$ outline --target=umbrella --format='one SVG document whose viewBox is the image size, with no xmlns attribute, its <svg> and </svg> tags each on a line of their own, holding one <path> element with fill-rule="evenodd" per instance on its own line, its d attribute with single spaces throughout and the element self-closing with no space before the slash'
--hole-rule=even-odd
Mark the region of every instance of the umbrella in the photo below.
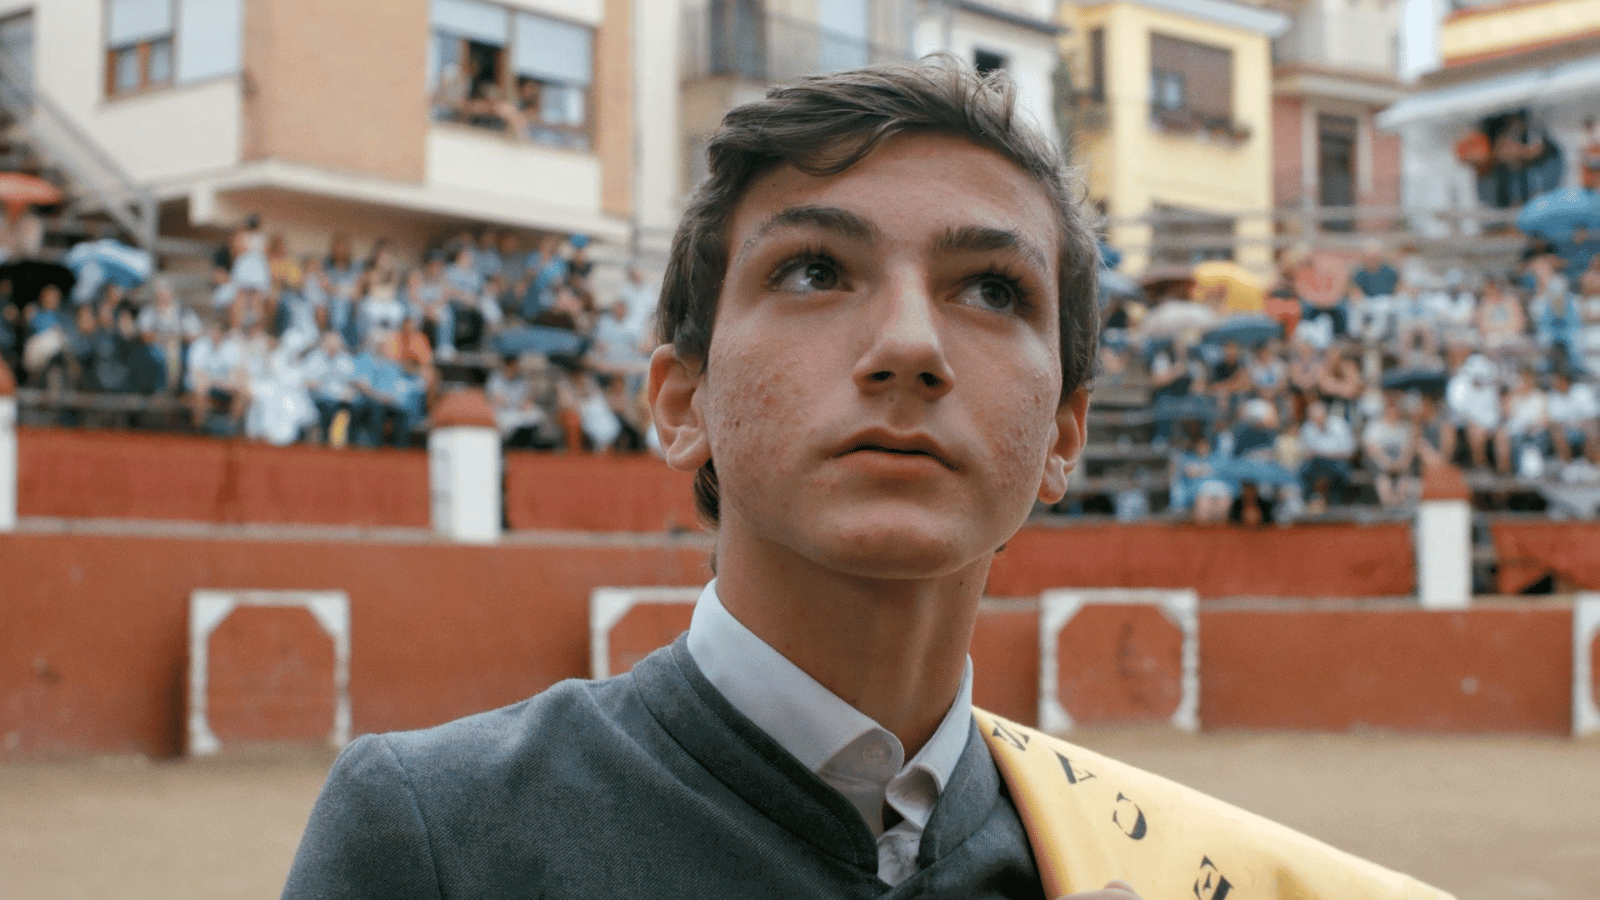
<svg viewBox="0 0 1600 900">
<path fill-rule="evenodd" d="M 1129 277 L 1113 270 L 1102 268 L 1098 274 L 1098 283 L 1100 295 L 1104 297 L 1123 297 L 1139 299 L 1143 299 L 1143 293 L 1138 283 Z"/>
<path fill-rule="evenodd" d="M 1449 375 L 1441 370 L 1407 368 L 1395 370 L 1385 374 L 1381 381 L 1382 390 L 1403 392 L 1416 391 L 1426 395 L 1438 397 L 1444 395 Z"/>
<path fill-rule="evenodd" d="M 1176 337 L 1191 331 L 1202 331 L 1216 322 L 1216 314 L 1204 304 L 1180 300 L 1168 300 L 1155 308 L 1143 319 L 1138 330 L 1141 335 L 1147 337 Z"/>
<path fill-rule="evenodd" d="M 1258 346 L 1270 340 L 1283 337 L 1283 326 L 1277 319 L 1258 313 L 1246 313 L 1232 316 L 1207 330 L 1203 335 L 1202 342 L 1206 344 L 1219 345 L 1232 342 L 1248 347 Z"/>
<path fill-rule="evenodd" d="M 46 285 L 53 284 L 62 292 L 63 297 L 70 296 L 76 278 L 70 270 L 58 264 L 36 260 L 24 260 L 0 265 L 0 281 L 8 281 L 12 284 L 11 302 L 20 308 L 36 300 L 41 289 Z"/>
<path fill-rule="evenodd" d="M 0 202 L 14 212 L 26 206 L 41 205 L 53 205 L 61 202 L 63 198 L 61 190 L 52 184 L 38 177 L 19 172 L 0 172 Z"/>
<path fill-rule="evenodd" d="M 1519 229 L 1530 235 L 1537 234 L 1559 244 L 1570 241 L 1575 226 L 1600 227 L 1600 194 L 1575 187 L 1546 192 L 1535 197 L 1523 206 L 1517 217 L 1516 223 Z"/>
<path fill-rule="evenodd" d="M 548 356 L 562 356 L 575 357 L 581 355 L 585 343 L 584 339 L 572 331 L 546 326 L 528 326 L 506 330 L 492 338 L 494 352 L 503 356 L 519 356 L 526 353 L 536 353 Z"/>
<path fill-rule="evenodd" d="M 127 289 L 137 287 L 149 279 L 153 270 L 153 261 L 150 253 L 112 239 L 104 239 L 80 243 L 70 249 L 64 258 L 65 263 L 77 276 L 78 281 L 73 293 L 73 302 L 81 304 L 93 299 L 103 285 L 112 284 Z"/>
<path fill-rule="evenodd" d="M 1208 300 L 1216 298 L 1222 299 L 1221 308 L 1229 312 L 1260 312 L 1264 307 L 1265 287 L 1257 276 L 1249 270 L 1232 261 L 1216 260 L 1199 263 L 1194 267 L 1193 276 L 1199 299 Z"/>
</svg>

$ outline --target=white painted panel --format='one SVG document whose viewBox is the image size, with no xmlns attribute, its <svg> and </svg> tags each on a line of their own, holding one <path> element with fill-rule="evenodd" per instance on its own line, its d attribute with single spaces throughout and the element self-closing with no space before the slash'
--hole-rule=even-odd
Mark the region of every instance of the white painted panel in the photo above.
<svg viewBox="0 0 1600 900">
<path fill-rule="evenodd" d="M 243 0 L 181 0 L 177 46 L 177 78 L 179 82 L 189 82 L 239 72 L 242 56 L 243 14 Z"/>
<path fill-rule="evenodd" d="M 171 180 L 216 170 L 236 164 L 240 158 L 240 129 L 241 107 L 237 78 L 227 78 L 109 102 L 94 108 L 81 124 L 139 181 Z"/>
<path fill-rule="evenodd" d="M 460 188 L 508 198 L 522 199 L 532 204 L 598 215 L 600 211 L 600 165 L 594 155 L 546 148 L 493 133 L 477 133 L 467 128 L 442 125 L 432 128 L 427 141 L 427 185 Z"/>
</svg>

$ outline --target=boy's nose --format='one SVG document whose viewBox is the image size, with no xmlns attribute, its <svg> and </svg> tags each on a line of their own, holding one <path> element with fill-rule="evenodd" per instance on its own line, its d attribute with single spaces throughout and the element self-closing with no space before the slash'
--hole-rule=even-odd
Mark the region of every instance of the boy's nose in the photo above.
<svg viewBox="0 0 1600 900">
<path fill-rule="evenodd" d="M 918 286 L 886 291 L 871 302 L 866 309 L 877 314 L 871 344 L 858 362 L 853 374 L 859 387 L 869 393 L 890 390 L 913 390 L 929 399 L 937 399 L 952 390 L 954 374 L 944 349 L 935 301 L 926 290 Z"/>
</svg>

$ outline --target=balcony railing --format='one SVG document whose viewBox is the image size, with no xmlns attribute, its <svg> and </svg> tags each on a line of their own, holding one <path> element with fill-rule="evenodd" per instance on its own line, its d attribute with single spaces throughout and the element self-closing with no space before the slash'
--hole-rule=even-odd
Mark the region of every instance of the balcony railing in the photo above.
<svg viewBox="0 0 1600 900">
<path fill-rule="evenodd" d="M 691 80 L 713 77 L 730 77 L 762 83 L 782 82 L 802 76 L 877 64 L 909 61 L 909 50 L 888 46 L 830 30 L 812 22 L 760 10 L 758 4 L 727 4 L 686 8 L 684 15 L 684 78 Z"/>
</svg>

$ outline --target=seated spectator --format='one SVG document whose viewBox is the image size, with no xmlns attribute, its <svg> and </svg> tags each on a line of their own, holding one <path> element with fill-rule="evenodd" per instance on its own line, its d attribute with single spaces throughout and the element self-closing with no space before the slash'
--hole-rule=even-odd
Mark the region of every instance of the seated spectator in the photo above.
<svg viewBox="0 0 1600 900">
<path fill-rule="evenodd" d="M 265 293 L 271 286 L 271 277 L 267 251 L 267 238 L 261 229 L 259 217 L 252 214 L 247 216 L 242 226 L 234 234 L 231 240 L 232 265 L 229 280 L 237 288 L 251 288 Z"/>
<path fill-rule="evenodd" d="M 264 341 L 264 355 L 260 365 L 252 375 L 250 386 L 251 399 L 246 419 L 245 432 L 247 437 L 282 446 L 298 442 L 318 421 L 317 411 L 307 390 L 305 374 L 301 368 L 298 350 L 267 334 Z"/>
<path fill-rule="evenodd" d="M 362 262 L 355 258 L 350 238 L 343 233 L 336 233 L 331 237 L 328 255 L 320 267 L 328 284 L 330 294 L 341 294 L 348 299 L 356 293 L 357 283 L 364 271 L 365 267 Z"/>
<path fill-rule="evenodd" d="M 368 340 L 368 347 L 354 359 L 354 386 L 357 396 L 353 406 L 353 443 L 371 448 L 385 444 L 385 436 L 394 447 L 409 447 L 412 430 L 421 422 L 422 390 L 416 378 L 386 352 L 386 336 L 375 332 Z"/>
<path fill-rule="evenodd" d="M 1444 315 L 1441 307 L 1442 295 L 1431 292 L 1421 292 L 1402 282 L 1397 289 L 1394 299 L 1394 333 L 1400 345 L 1409 351 L 1432 356 L 1438 352 L 1439 324 Z"/>
<path fill-rule="evenodd" d="M 541 313 L 554 304 L 553 293 L 556 287 L 565 281 L 567 274 L 567 262 L 560 253 L 561 237 L 549 234 L 541 240 L 536 251 L 528 257 L 525 268 L 525 284 L 520 309 L 522 318 L 528 322 L 535 322 Z"/>
<path fill-rule="evenodd" d="M 1317 395 L 1326 404 L 1333 415 L 1348 422 L 1356 418 L 1358 403 L 1366 391 L 1366 385 L 1358 359 L 1353 351 L 1337 350 L 1326 355 L 1324 367 L 1317 380 Z"/>
<path fill-rule="evenodd" d="M 612 303 L 605 315 L 601 316 L 595 325 L 590 357 L 597 369 L 604 372 L 628 377 L 630 383 L 635 389 L 642 381 L 642 377 L 648 366 L 648 357 L 642 349 L 640 336 L 629 328 L 627 321 L 627 306 L 625 301 L 619 300 Z"/>
<path fill-rule="evenodd" d="M 359 305 L 363 335 L 375 330 L 393 332 L 398 330 L 402 322 L 410 317 L 410 312 L 399 296 L 399 281 L 395 271 L 369 270 L 366 277 L 365 292 Z"/>
<path fill-rule="evenodd" d="M 647 282 L 641 269 L 636 265 L 628 265 L 625 271 L 625 281 L 621 291 L 621 297 L 629 309 L 624 323 L 634 333 L 645 337 L 653 335 L 655 315 L 659 291 Z"/>
<path fill-rule="evenodd" d="M 547 392 L 542 389 L 548 379 L 544 377 L 546 362 L 543 356 L 531 355 L 526 365 L 516 356 L 507 355 L 502 362 L 502 366 L 490 374 L 486 384 L 486 392 L 505 448 L 553 449 L 560 446 L 560 430 L 544 400 Z"/>
<path fill-rule="evenodd" d="M 62 293 L 56 285 L 47 284 L 40 290 L 37 300 L 26 308 L 23 315 L 27 335 L 22 354 L 23 365 L 29 384 L 42 385 L 59 389 L 66 386 L 69 379 L 67 351 L 67 337 L 68 315 L 62 308 Z"/>
<path fill-rule="evenodd" d="M 1391 393 L 1385 393 L 1382 414 L 1368 423 L 1362 434 L 1362 453 L 1364 460 L 1374 477 L 1374 484 L 1380 505 L 1386 508 L 1398 507 L 1408 502 L 1414 493 L 1415 480 L 1410 475 L 1417 456 L 1415 430 L 1413 425 L 1405 420 L 1399 398 Z"/>
<path fill-rule="evenodd" d="M 1268 461 L 1274 458 L 1278 436 L 1278 420 L 1274 407 L 1264 399 L 1256 398 L 1245 402 L 1241 408 L 1239 421 L 1232 430 L 1233 438 L 1232 456 L 1237 459 L 1249 459 Z"/>
<path fill-rule="evenodd" d="M 301 361 L 301 371 L 317 414 L 318 424 L 323 440 L 331 446 L 341 447 L 348 443 L 353 412 L 355 368 L 354 360 L 340 335 L 332 331 L 322 332 L 319 342 Z"/>
<path fill-rule="evenodd" d="M 1551 388 L 1547 396 L 1547 414 L 1549 421 L 1549 438 L 1557 459 L 1564 465 L 1570 463 L 1576 455 L 1592 464 L 1600 464 L 1600 399 L 1589 384 L 1573 381 L 1570 372 L 1564 368 L 1557 368 L 1551 375 Z"/>
<path fill-rule="evenodd" d="M 1481 339 L 1476 329 L 1478 302 L 1478 296 L 1458 270 L 1453 270 L 1447 277 L 1446 288 L 1437 299 L 1440 333 L 1447 347 L 1451 345 L 1470 347 L 1477 347 Z"/>
<path fill-rule="evenodd" d="M 1450 421 L 1459 434 L 1458 444 L 1464 439 L 1471 466 L 1477 469 L 1489 469 L 1489 447 L 1502 423 L 1502 408 L 1497 370 L 1494 364 L 1480 353 L 1470 356 L 1446 385 L 1446 400 Z M 1500 460 L 1502 471 L 1510 471 L 1509 453 L 1499 453 L 1506 459 Z"/>
<path fill-rule="evenodd" d="M 445 261 L 441 253 L 429 253 L 422 267 L 412 269 L 407 275 L 405 285 L 405 303 L 420 319 L 419 328 L 437 355 L 445 358 L 455 353 L 453 310 L 446 294 Z"/>
<path fill-rule="evenodd" d="M 202 335 L 189 345 L 185 368 L 185 385 L 195 427 L 209 430 L 209 419 L 213 410 L 225 413 L 230 423 L 241 423 L 249 400 L 245 382 L 243 340 L 237 332 L 225 332 L 220 321 L 213 320 Z"/>
<path fill-rule="evenodd" d="M 1600 298 L 1600 255 L 1591 256 L 1588 266 L 1578 274 L 1579 279 L 1578 283 L 1581 295 L 1586 298 Z"/>
<path fill-rule="evenodd" d="M 563 377 L 557 382 L 558 415 L 566 440 L 566 451 L 573 453 L 588 451 L 597 454 L 607 454 L 624 431 L 623 424 L 617 415 L 594 373 L 584 361 L 557 359 Z"/>
<path fill-rule="evenodd" d="M 1390 296 L 1394 294 L 1400 281 L 1399 273 L 1388 261 L 1380 244 L 1374 240 L 1367 240 L 1363 246 L 1362 266 L 1350 276 L 1350 283 L 1362 297 L 1371 298 Z"/>
<path fill-rule="evenodd" d="M 1543 442 L 1549 437 L 1549 423 L 1545 394 L 1539 387 L 1535 373 L 1530 369 L 1524 369 L 1519 373 L 1516 383 L 1503 399 L 1504 407 L 1503 426 L 1496 435 L 1497 459 L 1498 467 L 1502 474 L 1509 474 L 1514 460 L 1517 474 L 1522 478 L 1540 478 L 1544 470 Z"/>
<path fill-rule="evenodd" d="M 1220 409 L 1227 411 L 1233 410 L 1240 398 L 1246 394 L 1250 387 L 1250 372 L 1240 346 L 1235 340 L 1224 343 L 1220 357 L 1210 367 L 1207 380 L 1209 392 L 1216 397 Z"/>
<path fill-rule="evenodd" d="M 1331 415 L 1327 404 L 1318 400 L 1309 406 L 1307 420 L 1302 424 L 1299 434 L 1299 444 L 1305 459 L 1298 474 L 1306 497 L 1307 512 L 1318 513 L 1342 501 L 1349 482 L 1352 461 L 1357 449 L 1355 438 L 1348 422 L 1340 416 Z"/>
<path fill-rule="evenodd" d="M 1567 360 L 1579 358 L 1582 350 L 1580 338 L 1583 327 L 1581 312 L 1568 290 L 1566 278 L 1553 275 L 1533 301 L 1535 339 L 1540 349 L 1547 352 L 1558 347 Z"/>
<path fill-rule="evenodd" d="M 1522 349 L 1526 344 L 1527 320 L 1522 305 L 1510 287 L 1501 278 L 1491 278 L 1486 285 L 1478 306 L 1478 329 L 1482 337 L 1482 348 L 1493 358 L 1504 359 Z"/>
<path fill-rule="evenodd" d="M 1288 410 L 1288 366 L 1283 357 L 1283 350 L 1280 341 L 1274 340 L 1264 343 L 1256 349 L 1249 364 L 1250 392 L 1253 396 L 1268 401 L 1278 412 L 1280 420 Z"/>
<path fill-rule="evenodd" d="M 1229 523 L 1246 527 L 1263 527 L 1275 522 L 1276 502 L 1267 495 L 1263 493 L 1255 482 L 1247 481 L 1241 483 L 1237 495 L 1228 506 L 1227 519 Z"/>
<path fill-rule="evenodd" d="M 1193 508 L 1193 517 L 1197 522 L 1214 523 L 1224 519 L 1233 494 L 1233 486 L 1219 474 L 1218 469 L 1223 460 L 1214 453 L 1211 443 L 1198 428 L 1187 429 L 1181 450 L 1173 456 L 1169 490 L 1169 507 L 1177 511 L 1187 511 Z"/>
<path fill-rule="evenodd" d="M 200 320 L 192 310 L 178 303 L 169 281 L 164 278 L 156 278 L 151 285 L 151 300 L 138 312 L 137 325 L 146 343 L 155 353 L 161 368 L 163 389 L 175 392 L 181 384 L 183 352 L 187 344 L 199 337 L 203 330 Z"/>
<path fill-rule="evenodd" d="M 1579 224 L 1573 228 L 1572 236 L 1558 248 L 1559 255 L 1563 262 L 1563 270 L 1568 277 L 1575 281 L 1587 270 L 1600 247 L 1600 241 L 1593 236 L 1585 225 Z"/>
</svg>

